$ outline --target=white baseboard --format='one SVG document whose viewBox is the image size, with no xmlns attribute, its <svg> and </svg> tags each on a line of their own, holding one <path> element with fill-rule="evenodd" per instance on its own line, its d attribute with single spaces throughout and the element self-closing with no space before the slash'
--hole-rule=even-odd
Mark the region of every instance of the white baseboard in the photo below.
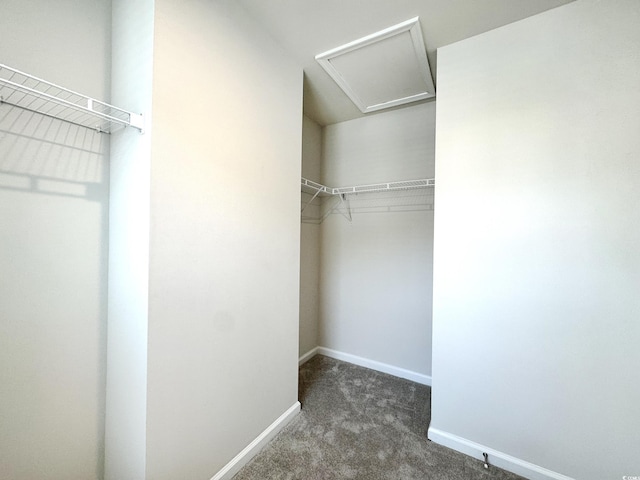
<svg viewBox="0 0 640 480">
<path fill-rule="evenodd" d="M 371 369 L 416 382 L 425 385 L 432 386 L 432 381 L 431 376 L 426 375 L 398 367 L 346 353 L 334 350 L 324 347 L 316 347 L 298 359 L 300 365 L 311 359 L 315 355 L 319 354 Z"/>
<path fill-rule="evenodd" d="M 316 347 L 314 348 L 303 355 L 299 357 L 299 366 L 303 365 L 305 363 L 318 354 L 318 351 L 320 347 Z"/>
<path fill-rule="evenodd" d="M 430 427 L 428 430 L 428 438 L 432 441 L 480 460 L 484 460 L 483 453 L 487 453 L 489 464 L 503 469 L 524 477 L 531 480 L 575 480 L 572 478 L 552 471 L 474 442 L 438 429 Z"/>
<path fill-rule="evenodd" d="M 210 480 L 229 480 L 258 453 L 261 449 L 295 417 L 300 411 L 301 406 L 300 402 L 297 402 L 285 412 L 268 427 L 235 457 L 217 473 Z"/>
</svg>

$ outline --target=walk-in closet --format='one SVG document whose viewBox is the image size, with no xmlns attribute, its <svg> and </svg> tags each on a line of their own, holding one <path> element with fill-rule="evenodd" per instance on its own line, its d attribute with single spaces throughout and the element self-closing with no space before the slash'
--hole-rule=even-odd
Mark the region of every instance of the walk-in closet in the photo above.
<svg viewBox="0 0 640 480">
<path fill-rule="evenodd" d="M 3 0 L 0 16 L 0 480 L 230 480 L 307 475 L 311 478 L 526 478 L 534 480 L 638 479 L 640 334 L 640 254 L 640 189 L 640 3 L 636 0 L 184 0 Z M 328 449 L 321 455 L 295 439 L 318 440 Z M 245 468 L 263 452 L 272 452 L 258 469 Z M 374 416 L 379 430 L 370 429 L 365 414 Z M 306 418 L 304 401 L 319 408 Z M 349 411 L 364 414 L 350 424 Z"/>
<path fill-rule="evenodd" d="M 301 187 L 301 243 L 300 354 L 303 360 L 316 351 L 429 385 L 431 381 L 431 338 L 433 219 L 434 208 L 435 102 L 429 102 L 322 127 L 308 117 L 303 118 L 303 179 Z"/>
</svg>

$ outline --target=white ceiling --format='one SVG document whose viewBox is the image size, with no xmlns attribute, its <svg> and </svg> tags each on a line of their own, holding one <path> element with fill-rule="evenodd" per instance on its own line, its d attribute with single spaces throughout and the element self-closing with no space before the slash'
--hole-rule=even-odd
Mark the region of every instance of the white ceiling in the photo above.
<svg viewBox="0 0 640 480">
<path fill-rule="evenodd" d="M 556 7 L 575 0 L 236 0 L 243 5 L 256 20 L 261 23 L 304 69 L 304 113 L 319 123 L 325 125 L 360 117 L 364 115 L 314 59 L 316 55 L 417 16 L 419 17 L 431 69 L 435 79 L 437 68 L 437 48 L 493 29 Z"/>
</svg>

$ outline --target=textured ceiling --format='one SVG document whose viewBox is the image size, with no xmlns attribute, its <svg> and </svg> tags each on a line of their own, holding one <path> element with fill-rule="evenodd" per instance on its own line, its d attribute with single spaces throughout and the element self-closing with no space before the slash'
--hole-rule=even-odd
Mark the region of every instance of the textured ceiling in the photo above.
<svg viewBox="0 0 640 480">
<path fill-rule="evenodd" d="M 435 80 L 437 69 L 437 48 L 499 27 L 568 3 L 574 0 L 237 0 L 261 24 L 304 69 L 304 113 L 319 123 L 325 125 L 364 116 L 315 60 L 316 55 L 419 15 L 430 65 Z"/>
</svg>

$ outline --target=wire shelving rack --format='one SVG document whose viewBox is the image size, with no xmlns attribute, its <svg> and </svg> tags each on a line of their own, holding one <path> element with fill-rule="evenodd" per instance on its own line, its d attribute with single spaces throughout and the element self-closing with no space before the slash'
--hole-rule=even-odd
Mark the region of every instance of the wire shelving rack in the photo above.
<svg viewBox="0 0 640 480">
<path fill-rule="evenodd" d="M 342 187 L 330 187 L 301 177 L 301 190 L 312 197 L 301 207 L 301 213 L 304 219 L 304 212 L 312 203 L 317 197 L 337 196 L 338 200 L 327 214 L 333 211 L 337 211 L 351 222 L 351 210 L 348 195 L 355 194 L 407 190 L 423 188 L 435 187 L 435 178 L 425 179 L 409 180 Z M 342 210 L 338 209 L 342 206 Z"/>
<path fill-rule="evenodd" d="M 142 114 L 133 113 L 81 94 L 0 63 L 0 104 L 6 104 L 95 130 L 101 133 L 111 133 L 119 129 L 127 127 L 133 127 L 142 133 L 144 125 Z"/>
</svg>

